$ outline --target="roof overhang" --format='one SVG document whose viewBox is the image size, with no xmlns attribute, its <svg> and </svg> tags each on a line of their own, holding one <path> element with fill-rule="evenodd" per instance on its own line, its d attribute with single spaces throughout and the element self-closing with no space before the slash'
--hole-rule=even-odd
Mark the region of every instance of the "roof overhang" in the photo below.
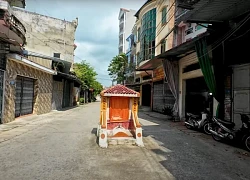
<svg viewBox="0 0 250 180">
<path fill-rule="evenodd" d="M 72 63 L 62 59 L 54 57 L 43 55 L 35 52 L 24 50 L 25 54 L 29 56 L 38 57 L 45 59 L 51 60 L 56 62 L 60 62 L 67 66 L 71 67 Z"/>
<path fill-rule="evenodd" d="M 63 78 L 77 82 L 78 84 L 82 84 L 82 83 L 77 77 L 73 75 L 60 72 L 57 72 L 56 76 L 63 77 Z"/>
<path fill-rule="evenodd" d="M 136 13 L 134 16 L 138 18 L 139 16 L 139 14 L 143 7 L 152 1 L 154 0 L 147 0 Z"/>
<path fill-rule="evenodd" d="M 57 72 L 53 70 L 39 64 L 33 62 L 29 60 L 24 57 L 21 56 L 17 54 L 7 54 L 7 58 L 10 60 L 12 60 L 23 64 L 36 69 L 44 72 L 49 74 L 56 75 L 57 73 Z"/>
<path fill-rule="evenodd" d="M 118 20 L 121 18 L 122 14 L 126 13 L 124 12 L 129 12 L 129 10 L 124 8 L 120 8 L 120 11 L 118 16 Z"/>
<path fill-rule="evenodd" d="M 155 57 L 136 69 L 136 71 L 146 71 L 153 70 L 160 66 L 161 64 L 162 66 L 162 60 L 164 59 Z"/>
<path fill-rule="evenodd" d="M 119 94 L 107 93 L 103 93 L 103 96 L 108 97 L 140 97 L 140 96 L 139 92 L 138 94 Z"/>
<path fill-rule="evenodd" d="M 155 57 L 136 69 L 136 71 L 142 71 L 153 70 L 160 66 L 162 64 L 162 60 L 168 59 L 170 60 L 173 58 L 180 58 L 185 56 L 195 51 L 195 42 L 200 39 L 209 35 L 208 31 L 196 37 L 191 40 L 181 44 Z"/>
<path fill-rule="evenodd" d="M 214 23 L 222 22 L 230 20 L 235 18 L 250 11 L 250 1 L 248 0 L 215 0 L 211 1 L 205 0 L 201 0 L 196 3 L 190 6 L 189 11 L 179 18 L 178 17 L 178 22 L 184 21 L 184 22 L 188 21 L 193 22 Z"/>
</svg>

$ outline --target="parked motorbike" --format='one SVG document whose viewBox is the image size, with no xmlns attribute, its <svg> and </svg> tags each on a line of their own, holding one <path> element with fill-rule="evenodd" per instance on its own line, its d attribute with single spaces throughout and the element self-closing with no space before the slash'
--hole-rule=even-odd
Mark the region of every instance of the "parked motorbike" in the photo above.
<svg viewBox="0 0 250 180">
<path fill-rule="evenodd" d="M 185 121 L 185 126 L 189 129 L 199 129 L 203 130 L 206 134 L 210 135 L 211 133 L 208 128 L 209 127 L 208 125 L 210 117 L 208 110 L 205 110 L 205 111 L 200 114 L 202 115 L 195 115 L 191 113 L 187 113 L 187 117 Z"/>
<path fill-rule="evenodd" d="M 250 119 L 247 115 L 241 114 L 242 127 L 238 130 L 235 130 L 234 127 L 235 127 L 235 123 L 226 121 L 224 121 L 215 117 L 212 118 L 212 123 L 209 123 L 209 131 L 211 132 L 213 139 L 217 141 L 228 140 L 233 140 L 237 142 L 239 142 L 244 145 L 247 150 L 250 151 Z"/>
</svg>

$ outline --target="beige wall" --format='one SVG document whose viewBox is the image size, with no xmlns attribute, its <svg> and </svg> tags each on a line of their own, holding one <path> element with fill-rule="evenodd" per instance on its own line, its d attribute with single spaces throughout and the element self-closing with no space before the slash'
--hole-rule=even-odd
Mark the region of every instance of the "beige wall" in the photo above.
<svg viewBox="0 0 250 180">
<path fill-rule="evenodd" d="M 13 60 L 9 60 L 7 61 L 6 74 L 5 92 L 4 97 L 4 103 L 3 122 L 6 123 L 15 120 L 15 85 L 11 85 L 10 81 L 15 81 L 17 76 L 18 75 L 27 77 L 35 79 L 34 96 L 34 108 L 33 110 L 34 114 L 40 114 L 47 113 L 51 111 L 52 89 L 52 75 L 49 74 L 30 67 L 14 61 Z"/>
<path fill-rule="evenodd" d="M 31 61 L 46 67 L 51 69 L 52 67 L 52 60 L 42 58 L 33 56 L 28 56 L 28 59 Z"/>
<path fill-rule="evenodd" d="M 26 28 L 27 32 L 26 35 L 27 45 L 25 46 L 26 50 L 53 57 L 54 53 L 62 53 L 60 58 L 67 61 L 72 62 L 74 61 L 74 47 L 75 33 L 77 26 L 77 21 L 75 20 L 71 22 L 66 21 L 46 16 L 31 12 L 26 11 L 21 9 L 13 8 L 14 14 L 16 15 Z"/>
<path fill-rule="evenodd" d="M 161 54 L 161 42 L 164 38 L 166 41 L 166 47 L 165 51 L 166 51 L 172 48 L 173 44 L 173 32 L 171 33 L 166 37 L 166 36 L 171 30 L 174 26 L 174 22 L 175 20 L 174 16 L 175 12 L 175 7 L 174 5 L 172 6 L 175 0 L 159 0 L 157 4 L 156 15 L 156 27 L 157 25 L 156 32 L 156 37 L 155 42 L 156 46 L 155 53 L 156 56 L 160 54 Z M 162 10 L 165 6 L 167 8 L 167 12 L 166 19 L 167 23 L 165 24 L 163 24 L 161 23 L 162 19 Z"/>
<path fill-rule="evenodd" d="M 141 9 L 136 22 L 137 31 L 138 33 L 138 30 L 141 26 L 141 19 L 145 13 L 146 13 L 151 10 L 151 9 L 156 8 L 157 1 L 155 0 L 152 1 L 146 5 Z M 136 73 L 136 78 L 139 77 L 143 76 L 147 73 L 138 71 Z M 137 42 L 136 49 L 136 53 L 140 52 L 140 45 L 139 38 Z M 140 66 L 147 62 L 149 60 L 145 60 L 147 61 L 144 61 L 138 64 L 138 66 Z M 151 72 L 152 71 L 147 72 L 150 74 Z M 137 33 L 137 37 L 138 39 L 138 34 Z M 137 60 L 138 62 L 138 59 Z"/>
</svg>

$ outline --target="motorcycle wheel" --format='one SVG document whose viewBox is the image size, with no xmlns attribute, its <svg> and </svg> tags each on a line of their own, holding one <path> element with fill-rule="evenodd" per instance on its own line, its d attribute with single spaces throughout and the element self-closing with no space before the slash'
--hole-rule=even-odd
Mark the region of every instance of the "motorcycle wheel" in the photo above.
<svg viewBox="0 0 250 180">
<path fill-rule="evenodd" d="M 246 137 L 244 143 L 247 150 L 250 151 L 250 135 Z"/>
<path fill-rule="evenodd" d="M 192 129 L 192 126 L 189 125 L 185 123 L 185 125 L 188 129 Z M 190 118 L 187 122 L 191 124 L 193 123 L 191 119 Z"/>
<path fill-rule="evenodd" d="M 211 135 L 211 132 L 209 130 L 209 123 L 205 123 L 203 127 L 203 129 L 205 133 L 206 134 Z"/>
<path fill-rule="evenodd" d="M 222 139 L 222 138 L 214 134 L 212 134 L 213 139 L 216 141 L 221 141 Z M 218 127 L 215 127 L 215 131 L 218 132 Z"/>
</svg>

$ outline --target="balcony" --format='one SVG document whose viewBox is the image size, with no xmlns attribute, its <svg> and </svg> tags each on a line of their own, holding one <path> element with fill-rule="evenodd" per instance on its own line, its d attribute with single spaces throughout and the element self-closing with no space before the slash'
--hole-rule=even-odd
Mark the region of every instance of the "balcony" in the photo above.
<svg viewBox="0 0 250 180">
<path fill-rule="evenodd" d="M 21 51 L 21 46 L 23 46 L 25 44 L 26 40 L 25 36 L 26 30 L 22 23 L 13 15 L 12 9 L 7 1 L 0 0 L 0 37 L 4 42 L 9 43 L 11 47 L 10 46 L 11 51 Z"/>
<path fill-rule="evenodd" d="M 121 19 L 119 25 L 120 23 L 120 25 L 124 23 L 124 19 Z"/>
</svg>

